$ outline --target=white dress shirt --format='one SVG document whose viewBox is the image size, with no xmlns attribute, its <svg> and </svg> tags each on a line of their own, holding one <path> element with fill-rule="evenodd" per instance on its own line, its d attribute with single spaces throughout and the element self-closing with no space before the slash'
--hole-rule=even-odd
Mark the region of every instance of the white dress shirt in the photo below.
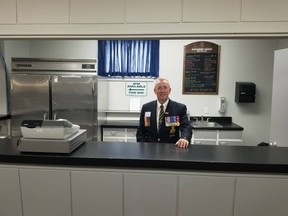
<svg viewBox="0 0 288 216">
<path fill-rule="evenodd" d="M 163 104 L 161 104 L 157 99 L 157 115 L 156 116 L 157 128 L 158 130 L 158 121 L 161 107 L 160 109 L 160 106 L 163 105 L 164 114 L 167 107 L 167 105 L 169 101 L 169 99 Z"/>
</svg>

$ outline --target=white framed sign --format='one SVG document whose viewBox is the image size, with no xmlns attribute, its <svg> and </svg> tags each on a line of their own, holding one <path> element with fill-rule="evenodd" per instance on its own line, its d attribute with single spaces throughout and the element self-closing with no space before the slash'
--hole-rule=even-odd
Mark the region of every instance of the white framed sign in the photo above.
<svg viewBox="0 0 288 216">
<path fill-rule="evenodd" d="M 126 95 L 129 96 L 147 96 L 147 82 L 126 82 Z"/>
</svg>

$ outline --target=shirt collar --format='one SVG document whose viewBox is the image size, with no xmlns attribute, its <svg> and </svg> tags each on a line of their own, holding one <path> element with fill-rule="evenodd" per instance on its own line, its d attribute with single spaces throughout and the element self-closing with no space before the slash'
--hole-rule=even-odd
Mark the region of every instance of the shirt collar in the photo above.
<svg viewBox="0 0 288 216">
<path fill-rule="evenodd" d="M 166 102 L 163 104 L 164 110 L 165 110 L 169 101 L 169 97 Z M 157 107 L 160 108 L 161 104 L 157 99 Z"/>
</svg>

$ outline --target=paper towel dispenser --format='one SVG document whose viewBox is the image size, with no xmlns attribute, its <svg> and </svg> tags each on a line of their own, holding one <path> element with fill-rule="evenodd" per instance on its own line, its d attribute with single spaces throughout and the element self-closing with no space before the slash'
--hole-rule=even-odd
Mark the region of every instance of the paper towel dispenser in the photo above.
<svg viewBox="0 0 288 216">
<path fill-rule="evenodd" d="M 236 82 L 235 89 L 235 102 L 240 103 L 253 103 L 255 102 L 256 92 L 256 84 L 252 82 Z"/>
</svg>

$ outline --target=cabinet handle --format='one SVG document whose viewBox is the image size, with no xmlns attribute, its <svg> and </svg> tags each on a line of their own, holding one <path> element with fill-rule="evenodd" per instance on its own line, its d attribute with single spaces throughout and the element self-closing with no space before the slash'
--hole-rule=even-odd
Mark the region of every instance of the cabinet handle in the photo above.
<svg viewBox="0 0 288 216">
<path fill-rule="evenodd" d="M 110 131 L 110 133 L 113 137 L 114 136 L 117 134 L 117 131 Z"/>
<path fill-rule="evenodd" d="M 118 139 L 118 142 L 125 142 L 125 140 L 123 139 Z"/>
</svg>

